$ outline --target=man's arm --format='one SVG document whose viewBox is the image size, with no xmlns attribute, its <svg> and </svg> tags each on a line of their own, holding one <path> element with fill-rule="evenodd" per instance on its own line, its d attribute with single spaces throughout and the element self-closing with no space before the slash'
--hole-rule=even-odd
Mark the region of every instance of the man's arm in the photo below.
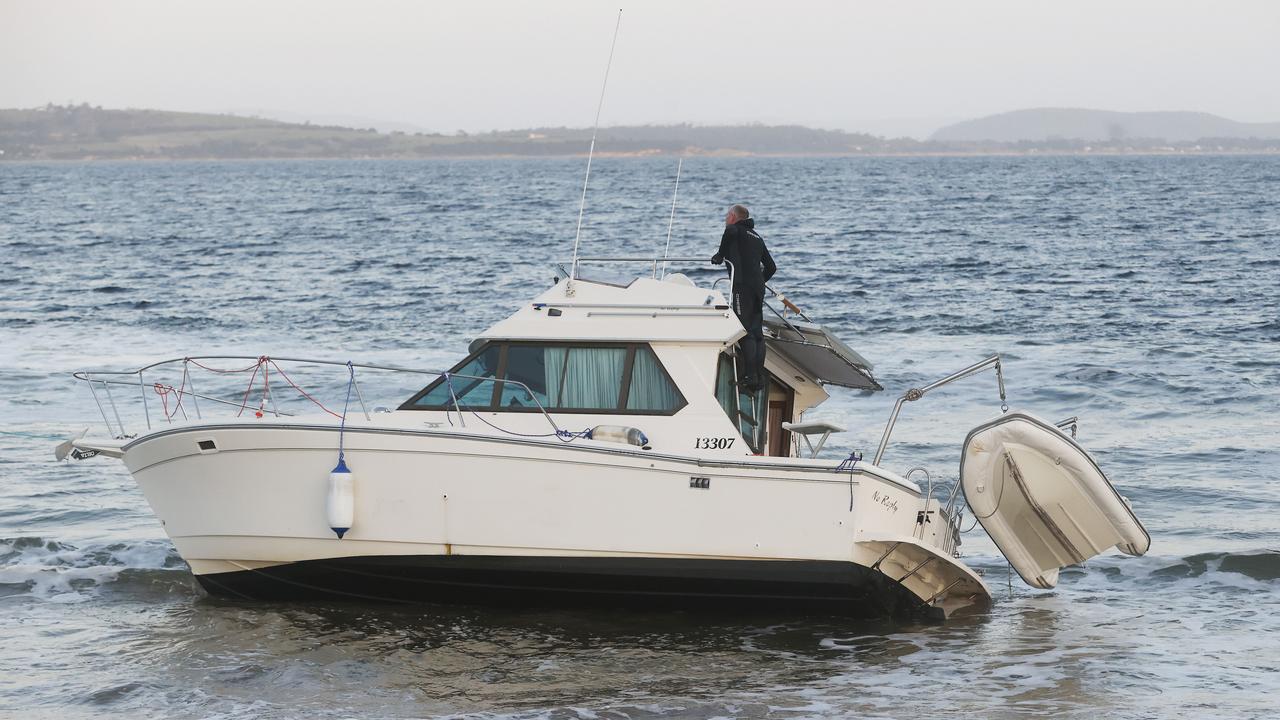
<svg viewBox="0 0 1280 720">
<path fill-rule="evenodd" d="M 724 257 L 728 251 L 731 241 L 730 236 L 733 229 L 732 226 L 727 226 L 722 236 L 718 251 L 711 259 L 711 263 L 718 265 L 723 263 Z"/>
<path fill-rule="evenodd" d="M 766 246 L 762 246 L 763 254 L 762 253 L 763 275 L 764 282 L 768 282 L 773 277 L 777 270 L 777 267 Z"/>
</svg>

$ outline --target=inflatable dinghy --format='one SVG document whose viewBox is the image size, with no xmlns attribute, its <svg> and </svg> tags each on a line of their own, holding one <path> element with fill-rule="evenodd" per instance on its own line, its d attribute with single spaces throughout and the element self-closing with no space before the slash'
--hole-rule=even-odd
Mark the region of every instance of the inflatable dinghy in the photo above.
<svg viewBox="0 0 1280 720">
<path fill-rule="evenodd" d="M 1056 585 L 1061 567 L 1079 564 L 1114 546 L 1128 555 L 1142 555 L 1149 549 L 1151 537 L 1084 448 L 1052 424 L 1025 413 L 1011 412 L 972 430 L 965 441 L 961 462 L 960 481 L 969 507 L 1024 581 L 1035 588 L 1049 589 Z"/>
</svg>

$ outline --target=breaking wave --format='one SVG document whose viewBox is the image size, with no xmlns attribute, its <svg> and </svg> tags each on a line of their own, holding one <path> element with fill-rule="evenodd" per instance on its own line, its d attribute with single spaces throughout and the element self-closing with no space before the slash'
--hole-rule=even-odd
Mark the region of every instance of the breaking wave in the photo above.
<svg viewBox="0 0 1280 720">
<path fill-rule="evenodd" d="M 1234 552 L 1205 552 L 1185 556 L 1149 555 L 1141 557 L 1129 557 L 1113 552 L 1090 560 L 1083 565 L 1066 567 L 1061 571 L 1059 586 L 1053 592 L 1066 592 L 1069 597 L 1072 590 L 1103 590 L 1121 585 L 1138 585 L 1150 588 L 1176 586 L 1201 588 L 1206 591 L 1248 591 L 1274 589 L 1280 579 L 1280 550 L 1260 549 Z M 964 561 L 977 570 L 992 587 L 1003 586 L 1010 571 L 1002 557 L 968 557 Z M 1012 576 L 1015 590 L 1031 593 L 1039 592 L 1025 587 L 1014 572 Z M 1004 595 L 1003 590 L 996 590 L 997 599 Z"/>
<path fill-rule="evenodd" d="M 77 603 L 92 599 L 107 585 L 119 584 L 122 591 L 157 589 L 169 591 L 179 586 L 190 587 L 186 566 L 168 541 L 162 540 L 76 545 L 35 536 L 0 539 L 0 599 L 23 596 L 54 603 Z"/>
</svg>

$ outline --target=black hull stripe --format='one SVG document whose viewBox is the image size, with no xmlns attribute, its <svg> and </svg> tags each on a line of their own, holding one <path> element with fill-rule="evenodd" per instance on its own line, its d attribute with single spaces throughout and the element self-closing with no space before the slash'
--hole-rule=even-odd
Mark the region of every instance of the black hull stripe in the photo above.
<svg viewBox="0 0 1280 720">
<path fill-rule="evenodd" d="M 941 610 L 928 605 L 887 576 L 854 563 L 826 561 L 695 560 L 687 559 L 488 556 L 370 556 L 304 561 L 256 569 L 196 576 L 204 588 L 213 595 L 250 600 L 335 600 L 407 603 L 425 602 L 512 606 L 588 606 L 660 608 L 714 611 L 776 609 L 800 613 L 815 612 L 867 617 L 900 616 L 941 619 Z"/>
</svg>

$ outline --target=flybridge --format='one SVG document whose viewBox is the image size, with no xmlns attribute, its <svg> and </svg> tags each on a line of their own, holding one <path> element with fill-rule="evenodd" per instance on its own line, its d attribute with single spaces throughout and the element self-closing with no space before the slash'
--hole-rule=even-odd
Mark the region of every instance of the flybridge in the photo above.
<svg viewBox="0 0 1280 720">
<path fill-rule="evenodd" d="M 650 276 L 635 278 L 625 285 L 580 277 L 575 280 L 566 278 L 549 288 L 508 318 L 496 324 L 481 335 L 481 339 L 540 339 L 710 343 L 725 345 L 735 343 L 744 332 L 717 280 L 710 288 L 700 286 L 684 274 L 672 273 L 660 278 L 656 270 Z M 641 263 L 655 267 L 660 258 L 610 258 L 591 261 Z"/>
<path fill-rule="evenodd" d="M 529 307 L 487 331 L 482 338 L 542 338 L 547 333 L 578 339 L 625 339 L 655 341 L 696 341 L 734 344 L 745 332 L 732 312 L 725 294 L 732 285 L 735 268 L 728 262 L 728 275 L 717 278 L 705 289 L 687 274 L 665 272 L 668 264 L 696 267 L 706 263 L 704 258 L 636 257 L 578 257 L 575 264 L 644 266 L 651 272 L 624 285 L 579 277 L 571 288 L 566 282 L 576 273 L 557 265 L 565 281 L 543 293 Z M 874 365 L 808 316 L 797 304 L 768 285 L 763 308 L 768 314 L 765 324 L 766 342 L 769 352 L 779 354 L 816 382 L 863 390 L 882 391 L 872 372 Z M 650 321 L 679 318 L 679 322 L 657 323 Z M 537 322 L 544 318 L 559 323 Z"/>
</svg>

